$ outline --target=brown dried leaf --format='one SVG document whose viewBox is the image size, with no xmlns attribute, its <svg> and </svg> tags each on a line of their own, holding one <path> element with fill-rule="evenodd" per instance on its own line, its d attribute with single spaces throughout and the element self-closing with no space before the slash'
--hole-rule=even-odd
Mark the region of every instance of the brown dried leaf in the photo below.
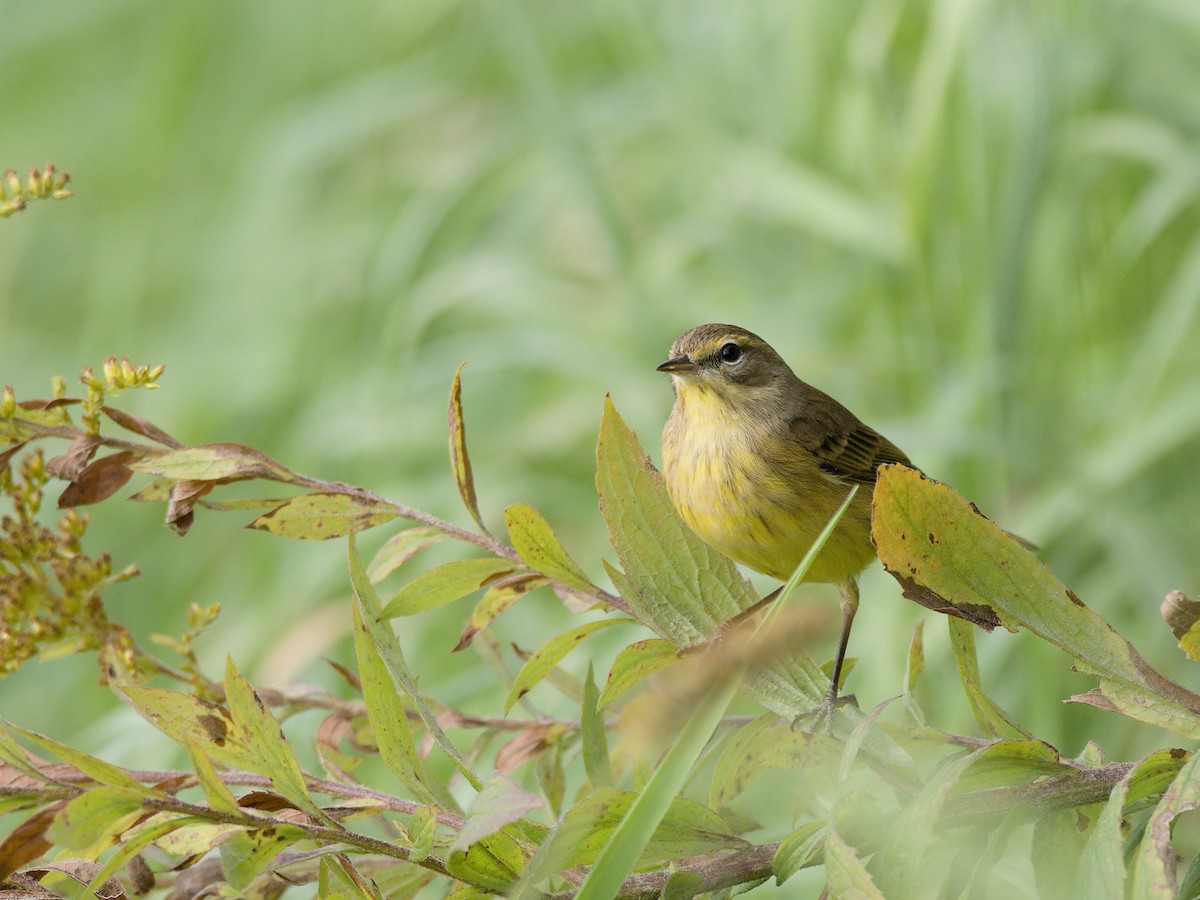
<svg viewBox="0 0 1200 900">
<path fill-rule="evenodd" d="M 56 456 L 47 461 L 46 466 L 47 472 L 57 478 L 67 481 L 76 481 L 96 451 L 102 444 L 102 440 L 97 435 L 83 434 L 76 438 L 64 453 Z"/>
<path fill-rule="evenodd" d="M 199 499 L 210 492 L 215 486 L 216 482 L 206 481 L 183 480 L 173 485 L 170 492 L 170 498 L 166 515 L 166 524 L 180 536 L 185 535 L 190 528 L 194 518 L 194 506 Z"/>
<path fill-rule="evenodd" d="M 564 726 L 560 724 L 540 724 L 523 729 L 498 751 L 494 764 L 496 771 L 506 775 L 519 766 L 534 759 L 554 746 L 565 732 Z"/>
<path fill-rule="evenodd" d="M 175 449 L 182 449 L 184 445 L 146 419 L 131 413 L 105 405 L 100 410 L 119 426 L 128 430 Z"/>
<path fill-rule="evenodd" d="M 0 468 L 6 467 L 12 458 L 29 442 L 27 440 L 17 443 L 5 450 L 0 452 Z"/>
<path fill-rule="evenodd" d="M 113 495 L 127 483 L 132 476 L 132 471 L 129 467 L 131 461 L 137 458 L 133 452 L 122 451 L 99 459 L 89 464 L 64 490 L 58 500 L 58 508 L 70 508 L 99 502 Z"/>
<path fill-rule="evenodd" d="M 91 860 L 78 858 L 69 858 L 31 866 L 23 870 L 25 874 L 45 874 L 51 872 L 63 873 L 83 885 L 89 885 L 102 868 L 99 863 Z M 115 877 L 109 877 L 100 887 L 95 890 L 94 895 L 101 900 L 120 900 L 126 896 L 123 886 Z"/>
<path fill-rule="evenodd" d="M 1165 622 L 1171 629 L 1176 639 L 1182 639 L 1200 619 L 1200 601 L 1190 600 L 1182 591 L 1174 590 L 1168 594 L 1161 605 L 1160 612 Z"/>
<path fill-rule="evenodd" d="M 79 404 L 83 402 L 82 398 L 62 397 L 46 400 L 36 400 L 38 399 L 20 401 L 16 404 L 19 408 L 34 411 L 41 411 L 50 410 L 66 406 Z"/>
<path fill-rule="evenodd" d="M 9 875 L 39 857 L 52 848 L 52 844 L 44 836 L 45 832 L 53 823 L 57 815 L 67 803 L 60 801 L 38 811 L 17 825 L 0 843 L 0 884 L 4 881 Z"/>
</svg>

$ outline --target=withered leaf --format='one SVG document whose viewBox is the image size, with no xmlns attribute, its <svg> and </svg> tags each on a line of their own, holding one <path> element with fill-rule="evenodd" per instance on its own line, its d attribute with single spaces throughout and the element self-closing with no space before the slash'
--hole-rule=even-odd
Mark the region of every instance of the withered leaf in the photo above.
<svg viewBox="0 0 1200 900">
<path fill-rule="evenodd" d="M 132 460 L 136 459 L 136 455 L 128 451 L 121 451 L 99 459 L 87 465 L 80 473 L 64 490 L 58 500 L 58 508 L 70 508 L 99 502 L 113 495 L 127 483 L 133 475 L 129 466 Z"/>
<path fill-rule="evenodd" d="M 235 443 L 219 442 L 178 449 L 137 463 L 132 468 L 136 471 L 182 480 L 198 480 L 224 483 L 255 478 L 262 478 L 288 483 L 296 476 L 288 469 L 264 453 L 251 447 Z"/>
<path fill-rule="evenodd" d="M 102 443 L 101 439 L 97 435 L 83 434 L 75 439 L 65 452 L 48 460 L 46 464 L 46 470 L 53 476 L 62 480 L 73 481 L 77 479 Z"/>
<path fill-rule="evenodd" d="M 537 757 L 555 745 L 565 732 L 564 726 L 560 724 L 538 724 L 521 730 L 518 735 L 499 749 L 493 765 L 498 773 L 505 774 L 509 773 L 519 766 Z"/>
<path fill-rule="evenodd" d="M 80 858 L 68 858 L 26 867 L 24 874 L 43 874 L 51 872 L 63 873 L 83 885 L 88 885 L 100 872 L 102 867 L 98 862 Z M 95 896 L 101 900 L 119 900 L 127 895 L 118 879 L 110 877 L 95 891 Z"/>
<path fill-rule="evenodd" d="M 172 486 L 166 517 L 166 525 L 182 537 L 190 528 L 194 518 L 194 504 L 214 488 L 216 482 L 208 481 L 183 480 Z"/>
<path fill-rule="evenodd" d="M 175 449 L 180 449 L 185 446 L 170 435 L 147 420 L 134 414 L 112 407 L 105 405 L 101 407 L 101 411 L 117 424 L 123 428 Z"/>
<path fill-rule="evenodd" d="M 60 801 L 40 810 L 18 824 L 0 843 L 0 884 L 4 881 L 9 875 L 28 863 L 36 859 L 52 848 L 52 844 L 44 836 L 45 832 L 53 823 L 57 815 L 65 805 L 65 801 Z"/>
<path fill-rule="evenodd" d="M 19 408 L 27 410 L 42 411 L 54 409 L 66 406 L 79 404 L 83 402 L 81 398 L 65 397 L 61 397 L 48 400 L 41 400 L 35 399 L 20 401 L 16 404 Z"/>
</svg>

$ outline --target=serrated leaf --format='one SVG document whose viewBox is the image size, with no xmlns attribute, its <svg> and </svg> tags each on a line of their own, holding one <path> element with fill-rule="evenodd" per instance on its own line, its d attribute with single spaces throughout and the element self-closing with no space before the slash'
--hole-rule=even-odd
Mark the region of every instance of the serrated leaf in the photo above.
<svg viewBox="0 0 1200 900">
<path fill-rule="evenodd" d="M 89 790 L 68 802 L 58 814 L 46 835 L 57 845 L 68 849 L 79 850 L 90 847 L 106 838 L 115 844 L 118 835 L 142 814 L 142 797 L 125 789 L 113 787 L 97 787 Z"/>
<path fill-rule="evenodd" d="M 396 519 L 398 514 L 390 504 L 368 498 L 340 492 L 317 492 L 294 497 L 252 521 L 247 528 L 265 531 L 284 537 L 307 540 L 327 540 L 366 530 Z"/>
<path fill-rule="evenodd" d="M 1004 710 L 989 697 L 981 686 L 981 677 L 976 651 L 973 625 L 963 619 L 951 616 L 947 620 L 955 662 L 966 697 L 978 725 L 987 737 L 1002 739 L 1032 739 L 1032 735 L 1024 729 Z"/>
<path fill-rule="evenodd" d="M 601 708 L 614 701 L 640 681 L 680 660 L 675 645 L 664 639 L 654 638 L 635 642 L 624 648 L 614 660 L 598 703 Z"/>
<path fill-rule="evenodd" d="M 516 504 L 506 508 L 504 516 L 512 546 L 526 565 L 554 580 L 585 593 L 594 591 L 595 587 L 563 547 L 547 521 L 537 511 L 527 504 Z"/>
<path fill-rule="evenodd" d="M 463 415 L 461 401 L 461 371 L 466 364 L 464 361 L 456 370 L 452 384 L 450 395 L 448 413 L 450 455 L 454 477 L 464 504 L 484 534 L 490 534 L 483 522 L 479 511 L 473 478 L 473 474 L 466 443 L 465 421 Z"/>
<path fill-rule="evenodd" d="M 841 836 L 830 822 L 826 831 L 824 847 L 824 860 L 827 874 L 829 895 L 833 897 L 861 900 L 885 900 L 885 895 L 877 886 L 855 850 Z"/>
<path fill-rule="evenodd" d="M 597 450 L 597 484 L 601 509 L 624 573 L 625 586 L 618 588 L 637 614 L 639 620 L 679 646 L 689 646 L 705 640 L 721 624 L 757 603 L 759 599 L 748 581 L 739 574 L 731 560 L 709 547 L 680 519 L 666 491 L 661 475 L 654 469 L 634 434 L 617 412 L 610 399 L 606 397 Z"/>
<path fill-rule="evenodd" d="M 555 874 L 578 865 L 590 865 L 596 861 L 612 835 L 634 804 L 638 794 L 606 786 L 595 791 L 576 803 L 565 814 L 530 862 L 526 881 L 532 886 Z M 639 865 L 649 865 L 663 861 L 747 846 L 745 841 L 729 832 L 728 826 L 720 816 L 709 808 L 684 798 L 675 798 L 638 860 Z"/>
<path fill-rule="evenodd" d="M 1134 855 L 1129 895 L 1134 900 L 1153 900 L 1176 897 L 1179 889 L 1177 870 L 1177 853 L 1171 842 L 1171 823 L 1181 814 L 1200 807 L 1200 754 L 1193 754 L 1181 768 L 1154 809 L 1146 825 L 1144 835 Z"/>
<path fill-rule="evenodd" d="M 531 655 L 515 678 L 505 704 L 505 712 L 539 682 L 573 649 L 586 637 L 596 631 L 619 624 L 635 624 L 632 620 L 623 618 L 597 620 L 578 626 L 551 639 Z"/>
<path fill-rule="evenodd" d="M 446 533 L 429 526 L 419 526 L 403 530 L 390 538 L 379 549 L 367 567 L 367 574 L 372 583 L 378 583 L 421 551 L 440 542 L 448 537 Z"/>
<path fill-rule="evenodd" d="M 903 466 L 891 465 L 880 468 L 874 495 L 872 537 L 885 567 L 905 588 L 906 594 L 929 606 L 979 619 L 989 612 L 996 622 L 1023 626 L 1075 657 L 1075 669 L 1100 681 L 1098 691 L 1072 699 L 1111 709 L 1191 738 L 1200 738 L 1200 697 L 1169 680 L 1148 664 L 1133 646 L 1067 588 L 1021 544 L 981 514 L 954 490 Z"/>
<path fill-rule="evenodd" d="M 781 842 L 772 861 L 772 869 L 778 886 L 780 885 L 799 871 L 816 863 L 823 850 L 826 822 L 821 819 L 803 824 Z"/>
<path fill-rule="evenodd" d="M 381 619 L 380 601 L 374 587 L 367 576 L 353 536 L 349 535 L 348 546 L 350 579 L 356 602 L 360 608 L 360 616 L 374 646 L 398 685 L 405 692 L 424 724 L 430 737 L 450 758 L 459 771 L 476 790 L 481 789 L 483 783 L 446 735 L 433 712 L 418 691 L 416 682 L 408 668 L 395 633 Z"/>
<path fill-rule="evenodd" d="M 252 770 L 268 777 L 276 790 L 299 808 L 329 825 L 331 821 L 310 796 L 298 763 L 280 725 L 251 685 L 238 671 L 231 655 L 227 659 L 224 687 L 231 717 L 238 729 L 245 737 L 248 748 L 255 758 L 255 765 Z"/>
<path fill-rule="evenodd" d="M 354 643 L 363 696 L 372 730 L 382 758 L 389 771 L 419 799 L 431 803 L 438 801 L 428 784 L 428 775 L 409 728 L 406 709 L 387 669 L 366 630 L 359 607 L 353 609 L 353 629 Z"/>
<path fill-rule="evenodd" d="M 544 805 L 538 796 L 527 791 L 514 781 L 497 773 L 484 787 L 473 800 L 463 825 L 451 846 L 451 851 L 466 851 L 469 846 L 498 831 L 505 826 L 519 819 L 529 812 Z"/>
<path fill-rule="evenodd" d="M 289 482 L 295 477 L 289 470 L 265 454 L 248 446 L 232 443 L 212 443 L 177 450 L 144 460 L 129 467 L 135 471 L 148 473 L 176 480 L 225 481 L 259 478 Z"/>
<path fill-rule="evenodd" d="M 483 587 L 484 583 L 500 575 L 514 572 L 514 563 L 504 558 L 491 557 L 455 561 L 442 564 L 423 573 L 400 589 L 380 614 L 382 618 L 411 615 L 429 610 L 458 599 Z"/>
</svg>

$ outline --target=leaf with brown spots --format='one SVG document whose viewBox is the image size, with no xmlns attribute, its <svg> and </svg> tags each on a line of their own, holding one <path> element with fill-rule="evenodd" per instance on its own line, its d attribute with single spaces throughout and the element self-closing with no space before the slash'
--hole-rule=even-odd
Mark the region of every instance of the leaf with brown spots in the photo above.
<svg viewBox="0 0 1200 900">
<path fill-rule="evenodd" d="M 388 504 L 348 493 L 318 492 L 295 497 L 255 519 L 247 528 L 265 531 L 285 537 L 307 540 L 325 540 L 341 537 L 383 524 L 397 517 L 396 511 Z"/>
<path fill-rule="evenodd" d="M 1074 657 L 1076 670 L 1100 681 L 1099 691 L 1072 698 L 1172 730 L 1186 737 L 1200 738 L 1200 697 L 1156 672 L 1127 640 L 1062 584 L 1047 567 L 1014 538 L 982 515 L 957 492 L 906 467 L 894 465 L 881 468 L 873 502 L 872 538 L 886 569 L 906 588 L 946 602 L 945 611 L 974 622 L 981 610 L 993 610 L 997 622 L 1011 628 L 1020 625 Z"/>
</svg>

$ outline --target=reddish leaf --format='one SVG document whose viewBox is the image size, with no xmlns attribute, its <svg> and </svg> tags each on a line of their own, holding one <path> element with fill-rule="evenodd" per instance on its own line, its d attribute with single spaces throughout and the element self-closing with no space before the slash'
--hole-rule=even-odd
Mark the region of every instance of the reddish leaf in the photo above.
<svg viewBox="0 0 1200 900">
<path fill-rule="evenodd" d="M 473 478 L 472 468 L 467 450 L 465 428 L 461 403 L 461 387 L 460 378 L 464 363 L 459 366 L 454 376 L 450 397 L 448 414 L 450 454 L 454 476 L 464 503 L 484 534 L 490 534 L 483 522 L 478 507 Z"/>
<path fill-rule="evenodd" d="M 22 441 L 5 450 L 0 453 L 0 468 L 6 467 L 13 456 L 21 450 L 28 441 Z"/>
<path fill-rule="evenodd" d="M 560 724 L 544 724 L 531 726 L 520 731 L 517 736 L 506 744 L 498 751 L 494 764 L 496 771 L 505 774 L 542 754 L 555 745 L 565 732 L 564 726 Z"/>
<path fill-rule="evenodd" d="M 67 508 L 99 502 L 113 495 L 129 481 L 133 474 L 128 464 L 137 457 L 133 452 L 123 451 L 99 459 L 86 466 L 76 479 L 64 489 L 58 501 L 58 508 Z"/>
<path fill-rule="evenodd" d="M 17 406 L 22 409 L 42 411 L 58 408 L 63 406 L 79 404 L 83 402 L 81 398 L 64 397 L 60 397 L 49 400 L 32 400 L 18 401 Z"/>
<path fill-rule="evenodd" d="M 102 440 L 96 435 L 83 434 L 76 438 L 65 452 L 50 459 L 46 464 L 46 470 L 53 476 L 62 480 L 75 481 L 81 474 L 96 451 L 102 445 Z M 60 500 L 60 509 L 62 504 Z"/>
<path fill-rule="evenodd" d="M 66 804 L 60 801 L 38 811 L 22 822 L 0 842 L 0 883 L 4 882 L 8 875 L 37 858 L 52 848 L 52 844 L 44 838 L 44 833 L 50 826 L 59 812 Z"/>
<path fill-rule="evenodd" d="M 131 413 L 105 405 L 100 410 L 121 427 L 155 441 L 176 449 L 181 449 L 184 445 L 146 419 Z"/>
</svg>

